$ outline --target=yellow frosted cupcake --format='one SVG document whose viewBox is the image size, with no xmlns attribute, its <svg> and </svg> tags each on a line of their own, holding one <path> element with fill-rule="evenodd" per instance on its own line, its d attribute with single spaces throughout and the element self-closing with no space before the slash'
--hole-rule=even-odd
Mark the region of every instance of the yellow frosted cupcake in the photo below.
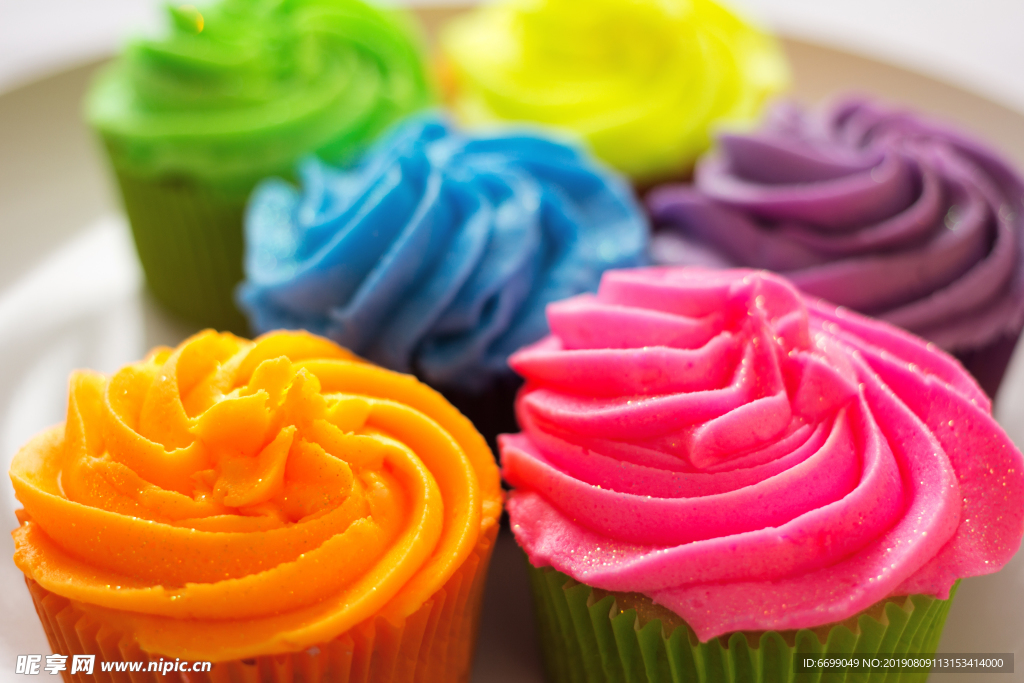
<svg viewBox="0 0 1024 683">
<path fill-rule="evenodd" d="M 597 155 L 641 183 L 687 172 L 698 154 L 710 146 L 710 129 L 718 122 L 744 123 L 754 119 L 766 98 L 788 85 L 788 68 L 776 42 L 712 0 L 503 0 L 452 21 L 441 34 L 442 66 L 450 103 L 463 121 L 473 124 L 510 120 L 531 121 L 568 128 L 588 140 Z"/>
<path fill-rule="evenodd" d="M 391 671 L 393 681 L 468 679 L 483 581 L 501 510 L 501 490 L 492 456 L 471 423 L 431 389 L 410 377 L 372 366 L 330 342 L 306 333 L 271 333 L 254 341 L 203 331 L 174 349 L 160 348 L 110 377 L 83 370 L 72 375 L 67 421 L 35 437 L 15 457 L 10 472 L 21 509 L 14 562 L 23 571 L 55 654 L 96 654 L 95 675 L 112 662 L 214 662 L 210 672 L 189 673 L 190 680 L 365 681 Z"/>
</svg>

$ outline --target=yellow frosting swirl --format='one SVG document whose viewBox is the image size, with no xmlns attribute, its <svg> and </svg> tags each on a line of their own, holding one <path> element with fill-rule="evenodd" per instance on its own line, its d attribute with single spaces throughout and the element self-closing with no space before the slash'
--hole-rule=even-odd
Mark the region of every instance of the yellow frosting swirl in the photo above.
<svg viewBox="0 0 1024 683">
<path fill-rule="evenodd" d="M 754 120 L 764 100 L 788 84 L 788 68 L 776 42 L 711 0 L 505 0 L 456 19 L 444 29 L 441 42 L 451 103 L 462 119 L 475 124 L 498 120 L 533 121 L 570 128 L 588 140 L 596 154 L 636 180 L 647 181 L 687 170 L 698 155 L 710 145 L 709 128 L 717 121 L 744 122 Z"/>
<path fill-rule="evenodd" d="M 417 610 L 459 568 L 500 514 L 501 494 L 497 470 L 487 446 L 472 424 L 435 392 L 413 378 L 370 365 L 335 344 L 306 333 L 271 333 L 253 342 L 207 330 L 172 348 L 156 348 L 141 362 L 125 367 L 111 377 L 83 370 L 72 375 L 67 421 L 35 438 L 16 455 L 10 471 L 17 497 L 24 506 L 15 536 L 17 567 L 47 590 L 73 600 L 131 632 L 144 650 L 173 657 L 216 661 L 299 650 L 327 640 L 376 615 L 397 622 Z"/>
</svg>

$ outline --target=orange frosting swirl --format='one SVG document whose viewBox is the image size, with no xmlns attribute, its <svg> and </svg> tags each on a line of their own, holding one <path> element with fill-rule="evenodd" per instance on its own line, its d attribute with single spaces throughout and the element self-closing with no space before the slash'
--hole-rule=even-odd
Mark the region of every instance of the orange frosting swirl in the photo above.
<svg viewBox="0 0 1024 683">
<path fill-rule="evenodd" d="M 502 496 L 493 456 L 470 422 L 435 392 L 413 378 L 373 366 L 331 342 L 305 333 L 270 333 L 253 342 L 207 330 L 171 349 L 159 348 L 110 377 L 84 370 L 72 374 L 66 423 L 38 435 L 15 456 L 10 472 L 19 501 L 21 526 L 15 532 L 15 563 L 30 579 L 133 633 L 142 650 L 172 657 L 217 661 L 300 650 L 330 639 L 377 615 L 396 623 L 416 610 L 459 568 L 500 514 Z"/>
</svg>

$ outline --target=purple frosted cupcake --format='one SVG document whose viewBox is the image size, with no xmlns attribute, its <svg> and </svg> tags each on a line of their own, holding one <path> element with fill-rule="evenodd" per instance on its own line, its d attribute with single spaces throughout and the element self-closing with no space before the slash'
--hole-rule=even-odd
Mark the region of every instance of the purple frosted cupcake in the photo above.
<svg viewBox="0 0 1024 683">
<path fill-rule="evenodd" d="M 759 131 L 746 135 L 722 134 L 717 149 L 698 163 L 693 186 L 667 185 L 654 189 L 647 201 L 656 223 L 665 229 L 653 241 L 654 260 L 661 263 L 727 267 L 744 266 L 780 271 L 805 292 L 901 326 L 956 355 L 990 396 L 995 394 L 1024 323 L 1024 259 L 1021 252 L 1024 186 L 1019 173 L 997 154 L 966 135 L 910 113 L 851 98 L 819 112 L 806 112 L 789 103 L 774 108 Z"/>
</svg>

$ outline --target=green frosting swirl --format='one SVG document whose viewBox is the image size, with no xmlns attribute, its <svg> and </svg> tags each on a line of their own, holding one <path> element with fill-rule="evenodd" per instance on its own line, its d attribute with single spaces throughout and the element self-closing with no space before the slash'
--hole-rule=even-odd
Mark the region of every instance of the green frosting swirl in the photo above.
<svg viewBox="0 0 1024 683">
<path fill-rule="evenodd" d="M 431 102 L 432 94 L 415 30 L 402 16 L 377 10 L 357 0 L 228 0 L 200 10 L 188 5 L 169 9 L 172 29 L 163 38 L 131 42 L 123 56 L 100 74 L 87 96 L 86 110 L 89 123 L 102 133 L 117 170 L 145 176 L 182 176 L 243 189 L 268 174 L 289 172 L 297 157 L 313 151 L 328 160 L 339 162 L 398 118 Z"/>
</svg>

